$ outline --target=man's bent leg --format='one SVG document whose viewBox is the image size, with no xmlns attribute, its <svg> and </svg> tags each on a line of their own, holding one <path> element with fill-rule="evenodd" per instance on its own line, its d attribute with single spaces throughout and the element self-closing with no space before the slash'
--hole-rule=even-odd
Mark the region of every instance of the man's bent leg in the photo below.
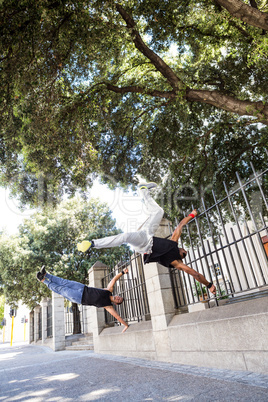
<svg viewBox="0 0 268 402">
<path fill-rule="evenodd" d="M 150 215 L 142 226 L 141 228 L 142 230 L 147 232 L 149 236 L 153 236 L 156 231 L 158 228 L 162 218 L 164 214 L 164 210 L 154 201 L 149 192 L 148 189 L 141 189 L 140 192 L 143 199 L 145 205 L 148 210 Z"/>
<path fill-rule="evenodd" d="M 43 283 L 45 283 L 49 289 L 61 295 L 67 299 L 74 303 L 81 304 L 82 298 L 83 293 L 85 285 L 82 284 L 75 281 L 71 281 L 46 273 L 45 278 Z"/>
</svg>

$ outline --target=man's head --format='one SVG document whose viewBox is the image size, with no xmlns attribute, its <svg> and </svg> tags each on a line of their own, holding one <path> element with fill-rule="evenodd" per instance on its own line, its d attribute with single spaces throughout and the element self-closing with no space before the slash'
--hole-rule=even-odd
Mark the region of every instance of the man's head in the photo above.
<svg viewBox="0 0 268 402">
<path fill-rule="evenodd" d="M 124 298 L 118 295 L 114 295 L 116 296 L 112 296 L 111 300 L 114 304 L 119 305 L 124 301 Z"/>
<path fill-rule="evenodd" d="M 184 259 L 186 257 L 187 253 L 188 252 L 184 249 L 182 248 L 179 248 L 179 253 L 181 257 L 181 259 Z"/>
</svg>

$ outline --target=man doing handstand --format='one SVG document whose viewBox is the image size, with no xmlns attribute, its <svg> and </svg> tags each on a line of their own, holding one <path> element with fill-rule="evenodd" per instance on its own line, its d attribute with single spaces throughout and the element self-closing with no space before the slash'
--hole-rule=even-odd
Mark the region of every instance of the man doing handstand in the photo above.
<svg viewBox="0 0 268 402">
<path fill-rule="evenodd" d="M 212 294 L 216 295 L 216 288 L 213 283 L 207 281 L 203 275 L 188 266 L 181 261 L 188 253 L 183 249 L 178 247 L 178 241 L 182 233 L 182 228 L 192 219 L 196 217 L 197 213 L 196 208 L 179 223 L 172 235 L 170 240 L 156 237 L 154 235 L 159 225 L 164 213 L 163 209 L 154 201 L 150 195 L 149 190 L 157 186 L 155 183 L 139 184 L 139 188 L 143 201 L 149 212 L 149 216 L 139 230 L 135 232 L 122 233 L 100 239 L 94 239 L 90 241 L 85 240 L 77 245 L 79 251 L 87 251 L 90 247 L 94 247 L 98 249 L 112 247 L 116 247 L 126 243 L 130 244 L 137 253 L 144 254 L 144 263 L 157 262 L 167 267 L 174 267 L 187 273 L 194 277 L 194 279 L 206 286 Z"/>
<path fill-rule="evenodd" d="M 126 273 L 129 271 L 126 267 L 111 280 L 105 289 L 90 287 L 77 282 L 64 279 L 47 273 L 44 267 L 37 274 L 37 279 L 42 282 L 51 290 L 59 294 L 74 303 L 99 307 L 103 307 L 117 320 L 124 325 L 122 333 L 128 329 L 128 325 L 118 314 L 113 307 L 112 303 L 119 305 L 124 301 L 123 297 L 117 295 L 113 296 L 112 294 L 114 285 L 117 280 Z"/>
</svg>

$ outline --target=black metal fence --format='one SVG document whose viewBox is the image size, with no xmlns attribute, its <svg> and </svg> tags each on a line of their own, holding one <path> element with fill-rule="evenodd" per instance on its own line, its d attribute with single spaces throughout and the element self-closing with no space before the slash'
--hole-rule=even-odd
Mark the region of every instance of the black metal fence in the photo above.
<svg viewBox="0 0 268 402">
<path fill-rule="evenodd" d="M 42 338 L 42 306 L 39 310 L 38 315 L 38 339 L 41 340 Z"/>
<path fill-rule="evenodd" d="M 65 314 L 65 334 L 68 335 L 76 333 L 84 333 L 84 319 L 83 306 L 81 305 L 77 305 L 78 311 L 78 315 L 74 314 L 72 303 L 65 299 L 65 310 L 64 308 Z"/>
<path fill-rule="evenodd" d="M 251 163 L 252 177 L 243 183 L 237 173 L 237 183 L 234 188 L 230 189 L 224 184 L 226 196 L 218 201 L 215 194 L 212 190 L 214 201 L 213 206 L 207 207 L 202 198 L 203 210 L 185 227 L 178 246 L 188 250 L 184 263 L 203 275 L 209 282 L 213 282 L 217 289 L 216 298 L 208 292 L 206 287 L 195 281 L 193 277 L 174 268 L 169 270 L 175 309 L 181 309 L 188 312 L 187 306 L 204 301 L 210 306 L 212 300 L 218 304 L 218 300 L 227 299 L 227 303 L 242 300 L 248 297 L 256 297 L 268 292 L 268 206 L 266 193 L 268 168 L 262 172 L 256 172 Z M 138 321 L 150 318 L 150 313 L 147 296 L 142 257 L 135 253 L 129 256 L 128 264 L 129 274 L 124 276 L 115 284 L 114 293 L 124 296 L 125 302 L 116 308 L 120 316 L 127 321 Z M 107 273 L 102 284 L 105 288 L 108 283 L 122 268 L 122 262 L 120 262 L 121 267 L 115 266 L 114 271 Z M 114 318 L 105 312 L 107 324 L 117 322 Z M 170 228 L 170 234 L 174 231 Z"/>
<path fill-rule="evenodd" d="M 251 164 L 253 175 L 247 182 L 243 183 L 237 172 L 237 185 L 230 191 L 224 183 L 226 197 L 218 201 L 213 193 L 215 204 L 208 208 L 202 198 L 203 211 L 192 221 L 187 225 L 185 234 L 183 234 L 179 242 L 179 246 L 187 249 L 188 253 L 184 263 L 205 276 L 209 281 L 214 283 L 217 288 L 217 299 L 242 297 L 266 289 L 268 282 L 268 236 L 268 206 L 263 183 L 267 180 L 268 169 L 260 173 L 256 172 L 253 165 Z M 214 297 L 208 294 L 205 287 L 201 286 L 190 276 L 173 268 L 170 273 L 175 308 L 186 306 L 207 299 L 208 301 Z"/>
<path fill-rule="evenodd" d="M 129 252 L 128 260 L 117 264 L 111 272 L 110 272 L 103 278 L 102 283 L 103 288 L 106 288 L 111 279 L 117 274 L 122 271 L 123 267 L 128 267 L 128 273 L 120 278 L 115 284 L 113 293 L 124 297 L 124 302 L 120 305 L 114 307 L 120 316 L 127 321 L 137 322 L 150 319 L 150 313 L 145 282 L 143 264 L 141 255 L 135 253 L 131 254 Z M 113 317 L 105 311 L 105 319 L 107 324 L 117 323 L 114 317 Z"/>
<path fill-rule="evenodd" d="M 50 299 L 47 305 L 47 337 L 52 337 L 53 333 L 53 329 L 52 324 L 53 326 L 52 315 L 52 303 L 51 299 Z"/>
<path fill-rule="evenodd" d="M 35 327 L 34 326 L 35 322 L 34 318 L 34 314 L 33 310 L 30 314 L 30 342 L 33 342 L 35 337 L 34 336 L 34 331 Z"/>
</svg>

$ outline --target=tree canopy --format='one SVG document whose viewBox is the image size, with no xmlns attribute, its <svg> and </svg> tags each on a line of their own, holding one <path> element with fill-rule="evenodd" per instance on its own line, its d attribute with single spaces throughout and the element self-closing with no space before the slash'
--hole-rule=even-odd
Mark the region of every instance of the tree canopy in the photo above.
<svg viewBox="0 0 268 402">
<path fill-rule="evenodd" d="M 2 235 L 0 239 L 0 270 L 1 286 L 4 290 L 6 302 L 15 307 L 20 300 L 31 308 L 40 302 L 41 298 L 50 295 L 50 291 L 36 280 L 36 272 L 40 271 L 42 264 L 50 272 L 68 279 L 87 284 L 88 270 L 98 259 L 109 266 L 116 263 L 127 252 L 124 246 L 107 250 L 92 249 L 88 254 L 78 252 L 76 243 L 86 238 L 99 237 L 115 234 L 119 232 L 115 226 L 115 221 L 111 217 L 111 213 L 106 205 L 94 200 L 86 202 L 79 198 L 73 198 L 69 200 L 61 202 L 56 209 L 49 209 L 37 213 L 20 225 L 19 234 L 14 236 Z"/>
<path fill-rule="evenodd" d="M 232 184 L 235 169 L 243 176 L 248 174 L 250 159 L 257 169 L 262 169 L 265 159 L 263 150 L 267 142 L 268 106 L 267 102 L 268 6 L 265 0 L 244 1 L 236 0 L 133 1 L 98 0 L 94 1 L 5 0 L 0 4 L 1 111 L 0 141 L 1 183 L 10 186 L 14 194 L 20 194 L 22 203 L 38 204 L 41 196 L 44 205 L 49 198 L 53 203 L 65 191 L 71 194 L 90 185 L 94 173 L 101 174 L 104 181 L 126 185 L 135 183 L 137 174 L 159 181 L 167 175 L 175 188 L 182 183 L 197 186 L 199 194 L 212 183 L 217 186 L 224 179 Z"/>
</svg>

